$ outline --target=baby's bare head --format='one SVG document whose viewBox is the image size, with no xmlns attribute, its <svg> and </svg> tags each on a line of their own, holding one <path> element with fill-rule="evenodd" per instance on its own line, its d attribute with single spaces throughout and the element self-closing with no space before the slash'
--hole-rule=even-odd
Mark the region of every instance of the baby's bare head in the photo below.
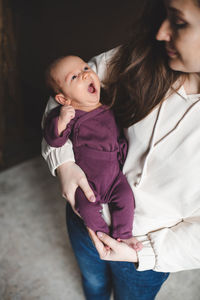
<svg viewBox="0 0 200 300">
<path fill-rule="evenodd" d="M 66 56 L 57 59 L 51 64 L 47 70 L 46 75 L 46 81 L 52 95 L 59 104 L 64 105 L 72 105 L 77 108 L 82 108 L 86 107 L 89 109 L 95 107 L 99 105 L 100 97 L 100 82 L 98 77 L 96 73 L 91 69 L 87 63 L 83 61 L 80 57 L 76 56 Z"/>
<path fill-rule="evenodd" d="M 63 86 L 67 73 L 72 72 L 73 72 L 74 68 L 76 68 L 77 64 L 79 65 L 86 64 L 80 57 L 71 55 L 67 55 L 69 56 L 64 56 L 57 59 L 50 64 L 46 71 L 46 84 L 49 90 L 51 95 L 54 96 L 59 93 L 63 93 L 64 95 Z"/>
<path fill-rule="evenodd" d="M 63 61 L 67 56 L 63 57 L 60 57 L 53 61 L 48 67 L 46 71 L 45 76 L 46 85 L 51 96 L 53 96 L 53 97 L 57 94 L 62 92 L 61 86 L 59 81 L 57 78 L 57 74 L 59 67 L 62 63 Z"/>
</svg>

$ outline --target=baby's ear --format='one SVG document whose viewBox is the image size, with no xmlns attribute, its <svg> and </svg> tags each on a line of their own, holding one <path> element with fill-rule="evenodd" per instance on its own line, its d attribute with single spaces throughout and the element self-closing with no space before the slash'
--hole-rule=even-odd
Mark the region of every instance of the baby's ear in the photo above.
<svg viewBox="0 0 200 300">
<path fill-rule="evenodd" d="M 70 105 L 71 104 L 71 100 L 68 99 L 61 93 L 58 94 L 57 95 L 56 93 L 55 100 L 62 105 Z"/>
</svg>

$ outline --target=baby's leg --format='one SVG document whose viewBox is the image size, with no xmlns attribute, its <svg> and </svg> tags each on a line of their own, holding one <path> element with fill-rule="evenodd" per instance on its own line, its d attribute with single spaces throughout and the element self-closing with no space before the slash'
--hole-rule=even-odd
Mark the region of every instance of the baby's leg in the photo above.
<svg viewBox="0 0 200 300">
<path fill-rule="evenodd" d="M 112 229 L 111 233 L 114 238 L 127 239 L 131 238 L 132 236 L 133 219 L 134 211 L 134 200 L 133 193 L 126 179 L 126 177 L 122 174 L 120 174 L 113 187 L 110 196 L 109 205 L 111 217 Z"/>
<path fill-rule="evenodd" d="M 102 208 L 100 202 L 100 198 L 98 195 L 94 195 L 96 196 L 96 202 L 89 202 L 80 188 L 77 188 L 75 195 L 75 207 L 83 219 L 86 226 L 90 228 L 95 232 L 100 231 L 109 234 L 109 228 L 103 218 L 101 212 Z"/>
</svg>

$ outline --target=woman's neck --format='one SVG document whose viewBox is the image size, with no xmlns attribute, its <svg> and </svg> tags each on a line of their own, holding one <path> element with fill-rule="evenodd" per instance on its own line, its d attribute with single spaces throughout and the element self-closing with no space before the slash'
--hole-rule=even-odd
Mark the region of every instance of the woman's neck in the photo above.
<svg viewBox="0 0 200 300">
<path fill-rule="evenodd" d="M 186 92 L 186 94 L 199 94 L 200 92 L 200 74 L 198 73 L 193 73 L 189 74 L 186 78 L 186 79 L 184 83 L 184 88 Z"/>
</svg>

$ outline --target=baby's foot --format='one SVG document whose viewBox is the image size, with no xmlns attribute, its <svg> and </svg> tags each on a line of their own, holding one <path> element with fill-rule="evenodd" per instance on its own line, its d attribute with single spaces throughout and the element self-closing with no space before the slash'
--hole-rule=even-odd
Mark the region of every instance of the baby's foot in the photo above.
<svg viewBox="0 0 200 300">
<path fill-rule="evenodd" d="M 140 251 L 143 247 L 142 243 L 138 241 L 135 237 L 133 237 L 126 239 L 121 239 L 119 238 L 116 240 L 121 241 L 125 243 L 130 247 L 131 247 L 136 251 Z"/>
</svg>

